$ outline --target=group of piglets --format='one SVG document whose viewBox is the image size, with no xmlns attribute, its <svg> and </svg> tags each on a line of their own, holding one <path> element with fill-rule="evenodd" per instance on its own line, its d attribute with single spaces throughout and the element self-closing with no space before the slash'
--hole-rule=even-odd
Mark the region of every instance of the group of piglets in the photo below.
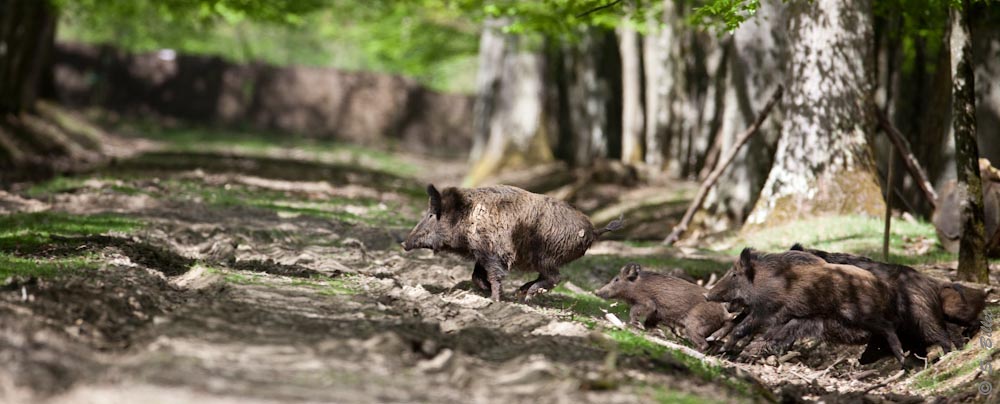
<svg viewBox="0 0 1000 404">
<path fill-rule="evenodd" d="M 706 350 L 710 341 L 729 338 L 720 349 L 731 352 L 738 344 L 760 337 L 772 353 L 783 354 L 799 339 L 807 337 L 838 344 L 868 344 L 860 359 L 861 364 L 871 363 L 890 354 L 902 363 L 906 352 L 925 358 L 929 347 L 937 344 L 946 353 L 962 345 L 979 324 L 979 317 L 986 304 L 985 291 L 935 279 L 906 266 L 879 262 L 862 256 L 808 249 L 796 244 L 789 251 L 771 254 L 744 249 L 730 270 L 710 290 L 676 277 L 642 270 L 635 264 L 627 264 L 616 277 L 595 293 L 602 298 L 623 300 L 630 305 L 630 324 L 648 327 L 661 323 L 682 328 L 684 336 L 700 349 Z M 724 306 L 739 313 L 733 319 Z"/>
<path fill-rule="evenodd" d="M 730 352 L 756 338 L 761 338 L 772 353 L 783 353 L 802 337 L 842 344 L 867 344 L 860 363 L 869 363 L 891 354 L 902 363 L 906 352 L 925 357 L 930 346 L 939 345 L 945 353 L 960 346 L 977 325 L 986 300 L 984 291 L 934 279 L 907 266 L 878 262 L 862 256 L 808 249 L 796 244 L 787 252 L 768 254 L 745 248 L 730 270 L 709 290 L 682 277 L 643 270 L 637 263 L 623 266 L 617 276 L 595 292 L 600 298 L 624 300 L 630 307 L 629 324 L 642 329 L 666 325 L 702 351 L 709 351 L 713 342 L 726 340 L 718 349 Z M 584 255 L 601 234 L 623 228 L 622 217 L 597 230 L 586 216 L 564 201 L 509 186 L 437 189 L 431 184 L 426 189 L 429 197 L 428 211 L 402 244 L 405 250 L 424 248 L 457 254 L 475 260 L 472 284 L 498 302 L 502 297 L 502 280 L 513 270 L 538 272 L 538 278 L 519 287 L 517 294 L 526 301 L 560 283 L 559 267 Z"/>
</svg>

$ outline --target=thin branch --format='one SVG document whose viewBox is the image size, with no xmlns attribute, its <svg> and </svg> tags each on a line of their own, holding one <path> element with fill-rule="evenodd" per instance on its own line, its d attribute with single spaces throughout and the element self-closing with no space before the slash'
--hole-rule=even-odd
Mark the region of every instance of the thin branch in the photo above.
<svg viewBox="0 0 1000 404">
<path fill-rule="evenodd" d="M 770 112 L 773 107 L 781 97 L 783 93 L 783 86 L 779 85 L 770 99 L 751 126 L 738 136 L 732 148 L 729 149 L 723 159 L 721 159 L 713 170 L 702 184 L 681 221 L 676 225 L 670 235 L 664 240 L 664 244 L 669 245 L 673 245 L 687 229 L 695 213 L 701 206 L 707 196 L 709 191 L 732 161 L 741 148 L 759 129 Z"/>
<path fill-rule="evenodd" d="M 576 18 L 582 18 L 590 14 L 600 11 L 604 9 L 609 8 L 621 3 L 621 0 L 616 0 L 609 3 L 587 11 L 580 14 L 576 15 Z"/>
<path fill-rule="evenodd" d="M 880 125 L 902 157 L 906 167 L 913 177 L 924 194 L 925 198 L 932 208 L 936 208 L 938 197 L 925 172 L 911 151 L 901 132 L 893 126 L 883 112 L 879 108 L 874 108 Z"/>
</svg>

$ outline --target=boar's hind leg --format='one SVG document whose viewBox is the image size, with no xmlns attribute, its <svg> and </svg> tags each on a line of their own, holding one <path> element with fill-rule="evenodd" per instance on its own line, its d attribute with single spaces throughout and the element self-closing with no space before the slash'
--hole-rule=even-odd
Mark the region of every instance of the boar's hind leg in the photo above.
<svg viewBox="0 0 1000 404">
<path fill-rule="evenodd" d="M 481 290 L 489 293 L 491 290 L 490 285 L 490 281 L 487 272 L 485 268 L 481 263 L 477 261 L 475 265 L 474 271 L 472 275 L 472 282 L 475 287 Z"/>
<path fill-rule="evenodd" d="M 519 289 L 519 293 L 523 293 L 525 300 L 529 300 L 534 296 L 551 290 L 560 282 L 561 278 L 558 272 L 549 270 L 550 271 L 541 271 L 538 278 L 534 281 L 525 284 Z"/>
</svg>

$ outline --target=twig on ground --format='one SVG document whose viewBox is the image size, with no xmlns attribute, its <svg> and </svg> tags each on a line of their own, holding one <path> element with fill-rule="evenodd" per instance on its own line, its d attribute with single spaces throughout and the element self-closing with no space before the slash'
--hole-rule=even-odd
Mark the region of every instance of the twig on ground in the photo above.
<svg viewBox="0 0 1000 404">
<path fill-rule="evenodd" d="M 894 375 L 888 378 L 877 384 L 870 386 L 863 391 L 865 394 L 871 391 L 879 388 L 884 387 L 902 377 L 905 373 L 905 369 L 902 369 Z"/>
</svg>

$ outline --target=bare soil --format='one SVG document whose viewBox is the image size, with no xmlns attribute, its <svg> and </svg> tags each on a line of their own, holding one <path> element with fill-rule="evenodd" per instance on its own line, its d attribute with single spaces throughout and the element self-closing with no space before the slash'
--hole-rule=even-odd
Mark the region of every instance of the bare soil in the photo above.
<svg viewBox="0 0 1000 404">
<path fill-rule="evenodd" d="M 94 174 L 82 185 L 30 197 L 24 187 L 0 193 L 0 206 L 6 214 L 34 211 L 121 215 L 145 223 L 136 232 L 71 236 L 55 235 L 42 247 L 15 249 L 7 253 L 41 260 L 85 254 L 99 265 L 53 277 L 16 276 L 0 282 L 0 402 L 347 402 L 559 402 L 574 403 L 806 401 L 855 402 L 985 401 L 974 389 L 984 375 L 970 373 L 937 390 L 920 390 L 912 383 L 922 364 L 910 364 L 902 377 L 894 378 L 900 367 L 886 360 L 866 367 L 856 363 L 862 347 L 829 346 L 808 341 L 795 347 L 802 355 L 783 362 L 773 357 L 705 358 L 708 373 L 682 356 L 684 342 L 665 331 L 637 332 L 671 347 L 667 352 L 631 349 L 613 338 L 616 328 L 602 316 L 588 316 L 574 310 L 572 294 L 552 293 L 529 304 L 491 301 L 471 288 L 471 262 L 421 251 L 404 253 L 398 244 L 409 229 L 393 220 L 365 220 L 375 211 L 417 218 L 425 205 L 417 194 L 422 181 L 321 162 L 238 156 L 157 152 Z M 341 198 L 360 219 L 340 219 L 339 205 L 312 213 L 211 199 L 211 194 L 180 194 L 175 181 L 207 187 L 247 187 L 255 192 L 289 193 L 306 202 Z M 727 259 L 689 250 L 635 247 L 607 240 L 594 247 L 590 254 L 670 256 L 682 259 Z M 361 197 L 372 201 L 356 206 L 348 202 Z M 956 355 L 977 355 L 973 346 Z M 618 268 L 602 268 L 598 279 Z M 443 166 L 427 165 L 425 175 Z M 766 347 L 751 346 L 749 353 Z"/>
</svg>

